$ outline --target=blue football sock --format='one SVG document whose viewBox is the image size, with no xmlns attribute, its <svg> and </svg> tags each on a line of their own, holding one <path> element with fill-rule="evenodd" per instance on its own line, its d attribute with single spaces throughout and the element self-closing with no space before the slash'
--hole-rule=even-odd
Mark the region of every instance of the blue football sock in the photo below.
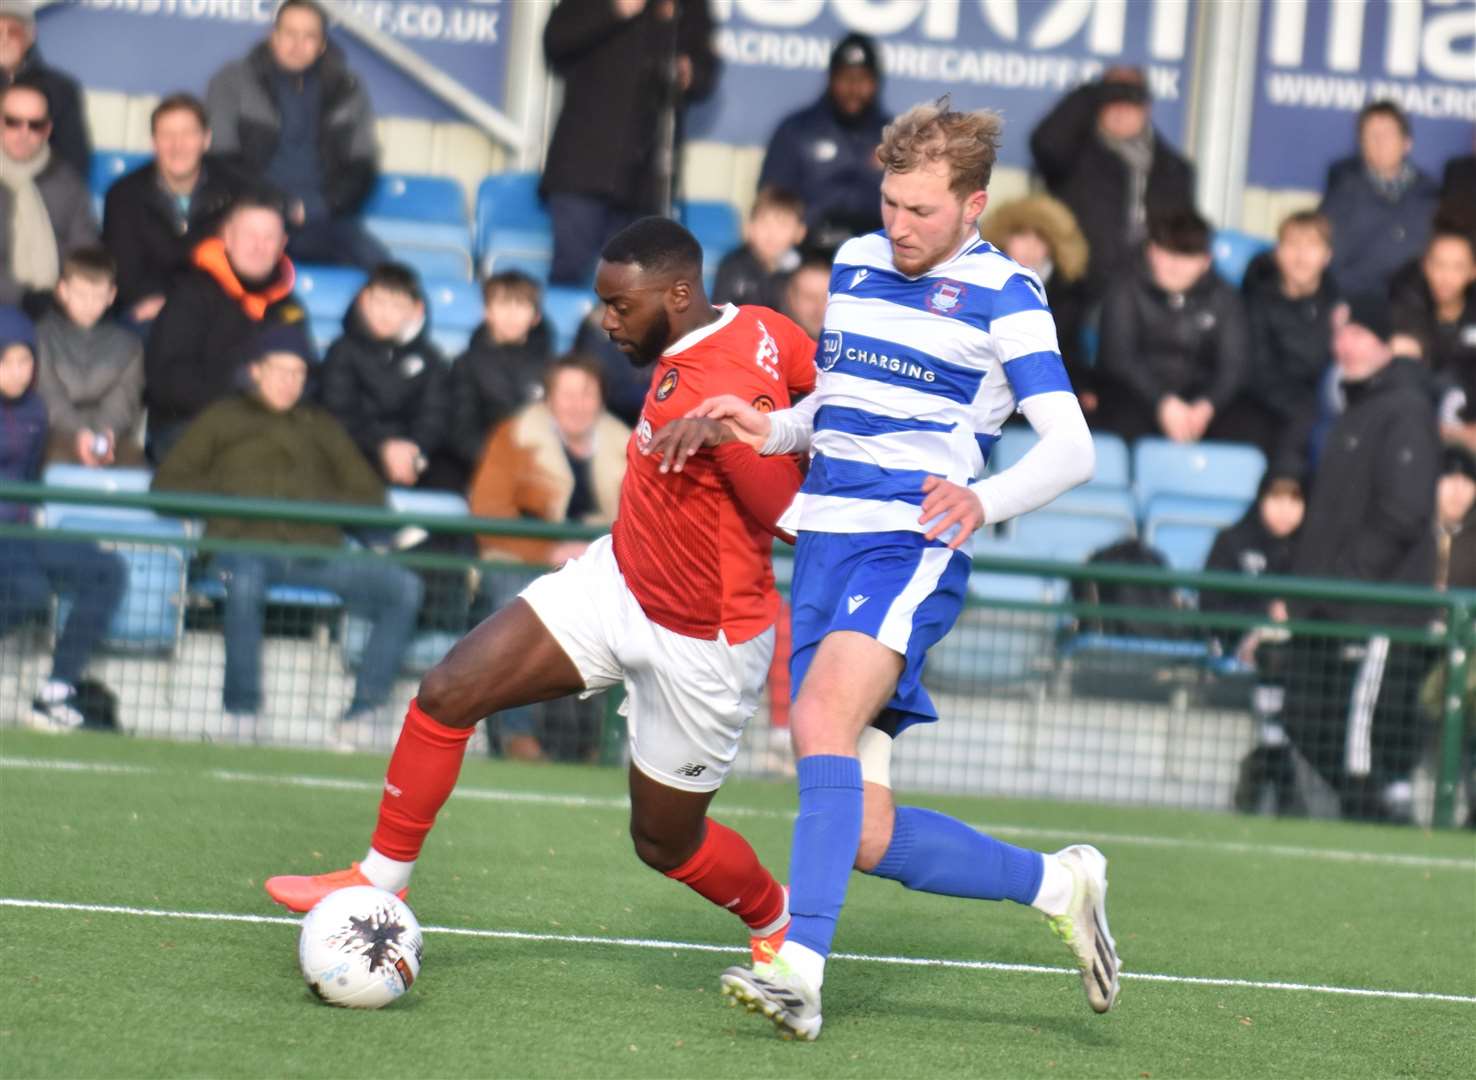
<svg viewBox="0 0 1476 1080">
<path fill-rule="evenodd" d="M 828 956 L 860 841 L 863 809 L 863 794 L 860 763 L 856 758 L 834 755 L 813 755 L 797 760 L 799 811 L 794 828 L 789 882 L 792 923 L 785 939 L 805 946 L 822 956 Z"/>
<path fill-rule="evenodd" d="M 1039 852 L 1019 848 L 983 834 L 953 818 L 930 810 L 906 807 L 897 808 L 892 840 L 880 863 L 870 873 L 898 881 L 909 889 L 959 897 L 997 900 L 1008 899 L 1028 905 L 1037 897 L 1043 874 L 1043 858 Z"/>
</svg>

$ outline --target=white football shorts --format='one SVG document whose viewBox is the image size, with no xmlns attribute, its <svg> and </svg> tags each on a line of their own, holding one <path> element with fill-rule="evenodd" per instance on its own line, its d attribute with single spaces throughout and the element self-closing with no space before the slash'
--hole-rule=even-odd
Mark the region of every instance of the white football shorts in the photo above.
<svg viewBox="0 0 1476 1080">
<path fill-rule="evenodd" d="M 585 698 L 623 682 L 628 695 L 624 706 L 632 761 L 642 773 L 667 786 L 696 793 L 717 790 L 735 759 L 744 726 L 756 712 L 773 658 L 774 629 L 734 646 L 720 633 L 715 641 L 684 636 L 651 622 L 627 586 L 615 558 L 610 536 L 594 540 L 584 555 L 533 581 L 521 594 L 576 666 L 586 685 Z"/>
</svg>

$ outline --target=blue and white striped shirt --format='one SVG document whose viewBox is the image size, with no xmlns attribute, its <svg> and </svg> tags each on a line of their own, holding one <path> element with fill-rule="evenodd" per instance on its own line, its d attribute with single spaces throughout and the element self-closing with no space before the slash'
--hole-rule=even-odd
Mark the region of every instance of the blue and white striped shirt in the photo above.
<svg viewBox="0 0 1476 1080">
<path fill-rule="evenodd" d="M 816 391 L 800 408 L 813 414 L 812 461 L 806 482 L 780 523 L 788 529 L 824 532 L 927 531 L 917 520 L 925 476 L 936 475 L 963 486 L 983 476 L 990 449 L 1019 403 L 1037 394 L 1072 390 L 1058 348 L 1054 322 L 1038 277 L 979 238 L 968 242 L 952 257 L 914 279 L 895 269 L 888 237 L 879 232 L 848 241 L 836 255 L 816 365 L 821 370 Z"/>
</svg>

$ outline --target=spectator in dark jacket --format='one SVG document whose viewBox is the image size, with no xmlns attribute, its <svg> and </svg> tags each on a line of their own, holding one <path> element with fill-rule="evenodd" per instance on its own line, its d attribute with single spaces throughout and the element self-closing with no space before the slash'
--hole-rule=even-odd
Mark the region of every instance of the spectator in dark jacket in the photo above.
<svg viewBox="0 0 1476 1080">
<path fill-rule="evenodd" d="M 0 0 L 0 89 L 17 81 L 27 81 L 41 89 L 48 100 L 52 124 L 49 134 L 49 143 L 54 154 L 69 165 L 79 176 L 87 177 L 91 163 L 91 150 L 81 89 L 75 79 L 45 63 L 36 44 L 36 22 L 32 0 Z"/>
<path fill-rule="evenodd" d="M 485 321 L 474 334 L 466 351 L 453 364 L 451 375 L 452 416 L 451 451 L 465 470 L 465 482 L 480 461 L 487 438 L 498 424 L 542 396 L 550 358 L 550 340 L 540 312 L 540 293 L 537 283 L 522 273 L 510 271 L 492 275 L 483 286 Z"/>
<path fill-rule="evenodd" d="M 1086 239 L 1069 208 L 1053 196 L 1036 194 L 1005 203 L 990 211 L 980 224 L 981 236 L 1005 254 L 1035 272 L 1045 286 L 1047 299 L 1057 327 L 1059 348 L 1073 386 L 1088 416 L 1095 412 L 1098 403 L 1094 385 L 1094 374 L 1087 363 L 1082 337 L 1086 300 L 1083 284 L 1089 254 Z"/>
<path fill-rule="evenodd" d="M 1435 546 L 1433 519 L 1440 456 L 1430 375 L 1418 361 L 1394 356 L 1386 306 L 1364 302 L 1351 309 L 1341 304 L 1334 314 L 1334 352 L 1347 405 L 1328 435 L 1318 465 L 1293 566 L 1296 575 L 1427 586 L 1433 579 Z M 1342 794 L 1344 813 L 1354 817 L 1387 816 L 1391 785 L 1406 785 L 1419 753 L 1417 692 L 1427 666 L 1414 646 L 1395 643 L 1375 632 L 1365 643 L 1323 638 L 1294 639 L 1295 658 L 1289 662 L 1285 727 L 1304 756 Z M 1425 609 L 1345 602 L 1329 599 L 1298 599 L 1289 604 L 1293 617 L 1379 625 L 1421 625 L 1429 616 Z"/>
<path fill-rule="evenodd" d="M 1439 199 L 1438 185 L 1408 160 L 1413 144 L 1407 117 L 1395 103 L 1380 100 L 1364 107 L 1357 120 L 1359 155 L 1332 164 L 1320 210 L 1332 224 L 1334 252 L 1331 271 L 1344 295 L 1351 299 L 1385 301 L 1392 278 L 1401 267 L 1424 252 Z"/>
<path fill-rule="evenodd" d="M 782 301 L 777 310 L 790 317 L 812 338 L 818 341 L 822 333 L 825 312 L 828 305 L 832 260 L 826 255 L 810 251 L 786 280 Z"/>
<path fill-rule="evenodd" d="M 798 247 L 806 235 L 803 202 L 790 191 L 773 187 L 762 187 L 757 194 L 744 230 L 744 244 L 725 255 L 719 263 L 712 295 L 714 304 L 759 305 L 777 309 L 782 301 L 785 279 L 801 262 Z"/>
<path fill-rule="evenodd" d="M 160 462 L 188 424 L 206 406 L 235 390 L 247 347 L 262 322 L 302 319 L 302 308 L 291 294 L 296 272 L 285 255 L 286 233 L 280 208 L 272 198 L 249 193 L 237 199 L 223 222 L 220 236 L 203 241 L 194 251 L 193 266 L 175 284 L 151 331 L 145 353 L 145 393 L 149 416 L 148 453 L 151 461 Z"/>
<path fill-rule="evenodd" d="M 1446 446 L 1443 452 L 1436 496 L 1436 552 L 1434 585 L 1438 589 L 1476 589 L 1476 456 L 1462 446 Z"/>
<path fill-rule="evenodd" d="M 1462 416 L 1476 417 L 1476 352 L 1476 238 L 1453 222 L 1438 219 L 1422 259 L 1397 275 L 1391 290 L 1391 318 L 1395 335 L 1408 335 L 1418 346 L 1422 358 L 1444 385 L 1460 390 L 1464 398 Z"/>
<path fill-rule="evenodd" d="M 462 490 L 459 472 L 440 459 L 451 432 L 450 371 L 440 352 L 430 341 L 425 301 L 415 272 L 401 264 L 387 263 L 377 267 L 343 318 L 344 334 L 330 347 L 323 366 L 321 399 L 325 408 L 340 422 L 366 458 L 389 484 Z"/>
<path fill-rule="evenodd" d="M 841 40 L 831 53 L 827 89 L 819 101 L 784 118 L 768 143 L 759 181 L 760 188 L 774 186 L 794 192 L 803 202 L 813 245 L 832 249 L 853 236 L 880 229 L 880 166 L 875 153 L 890 117 L 880 105 L 881 74 L 875 41 L 865 35 L 852 33 Z"/>
<path fill-rule="evenodd" d="M 1331 360 L 1331 313 L 1338 300 L 1337 286 L 1327 269 L 1332 253 L 1330 227 L 1325 217 L 1311 210 L 1292 214 L 1280 223 L 1276 248 L 1255 257 L 1248 266 L 1241 286 L 1249 325 L 1251 355 L 1246 390 L 1240 401 L 1239 437 L 1257 443 L 1270 458 L 1288 425 L 1314 404 L 1324 374 Z"/>
<path fill-rule="evenodd" d="M 78 250 L 66 259 L 56 291 L 56 304 L 37 325 L 39 373 L 38 388 L 47 405 L 51 434 L 48 459 L 94 467 L 141 464 L 143 455 L 136 438 L 142 414 L 143 346 L 138 337 L 106 316 L 115 299 L 115 268 L 111 256 L 102 248 Z"/>
<path fill-rule="evenodd" d="M 61 732 L 78 729 L 86 719 L 80 707 L 77 686 L 122 597 L 127 573 L 121 558 L 90 543 L 19 536 L 0 538 L 0 634 L 27 617 L 50 613 L 53 591 L 69 595 L 73 604 L 56 640 L 50 678 L 42 683 L 33 702 L 29 723 L 42 731 Z M 28 319 L 14 307 L 0 307 L 0 479 L 13 482 L 39 481 L 47 436 L 46 407 L 35 388 L 34 331 Z M 11 526 L 30 522 L 32 511 L 28 504 L 0 503 L 0 521 Z"/>
<path fill-rule="evenodd" d="M 47 98 L 39 87 L 23 80 L 0 92 L 0 110 L 5 125 L 0 130 L 0 185 L 6 189 L 11 208 L 6 250 L 0 252 L 0 302 L 21 303 L 34 315 L 45 310 L 56 282 L 61 259 L 77 249 L 97 244 L 97 231 L 88 190 L 81 176 L 47 146 L 46 137 L 51 125 Z"/>
<path fill-rule="evenodd" d="M 666 210 L 672 197 L 675 163 L 681 159 L 682 105 L 708 97 L 716 83 L 717 61 L 711 49 L 712 20 L 705 0 L 565 0 L 552 9 L 544 30 L 543 45 L 547 64 L 564 80 L 564 101 L 548 151 L 541 184 L 554 227 L 554 247 L 550 282 L 582 285 L 591 278 L 601 248 L 608 238 L 641 215 Z M 671 132 L 669 148 L 663 132 Z"/>
<path fill-rule="evenodd" d="M 291 233 L 290 255 L 301 262 L 352 263 L 367 269 L 388 260 L 388 252 L 362 228 L 355 216 L 370 193 L 378 173 L 378 149 L 371 103 L 359 79 L 348 68 L 341 51 L 329 42 L 327 11 L 314 0 L 287 0 L 278 7 L 272 33 L 243 59 L 228 64 L 212 78 L 206 94 L 216 153 L 236 156 L 242 171 L 254 180 L 270 184 L 283 194 Z"/>
<path fill-rule="evenodd" d="M 341 426 L 328 413 L 302 400 L 314 351 L 301 322 L 264 326 L 246 350 L 252 390 L 221 399 L 200 415 L 158 468 L 153 481 L 154 489 L 247 497 L 381 505 L 385 494 L 378 476 L 368 467 Z M 329 590 L 373 623 L 351 701 L 336 739 L 348 748 L 379 742 L 374 721 L 388 698 L 421 601 L 422 585 L 415 573 L 389 560 L 343 557 L 303 558 L 230 551 L 213 556 L 212 569 L 226 585 L 224 628 L 226 647 L 224 705 L 236 734 L 247 741 L 255 737 L 261 704 L 261 645 L 266 591 L 269 585 L 284 584 Z M 207 522 L 206 536 L 281 544 L 341 545 L 343 536 L 336 526 L 268 519 L 220 518 Z"/>
<path fill-rule="evenodd" d="M 1444 170 L 1441 189 L 1441 215 L 1469 230 L 1476 230 L 1476 154 L 1448 159 Z"/>
<path fill-rule="evenodd" d="M 1132 274 L 1114 285 L 1103 302 L 1099 364 L 1100 403 L 1098 425 L 1129 440 L 1153 433 L 1184 443 L 1214 436 L 1212 425 L 1241 392 L 1249 359 L 1248 333 L 1242 303 L 1235 290 L 1216 275 L 1211 262 L 1209 225 L 1192 210 L 1182 210 L 1153 218 L 1145 258 Z"/>
<path fill-rule="evenodd" d="M 1029 142 L 1035 166 L 1049 192 L 1069 206 L 1086 238 L 1090 255 L 1086 280 L 1088 300 L 1098 300 L 1116 278 L 1131 272 L 1152 216 L 1194 206 L 1194 176 L 1192 167 L 1151 124 L 1149 90 L 1140 70 L 1113 67 L 1097 82 L 1086 84 L 1067 94 L 1035 128 Z"/>
<path fill-rule="evenodd" d="M 205 106 L 189 94 L 178 93 L 164 98 L 151 114 L 151 128 L 155 159 L 119 179 L 107 190 L 102 238 L 118 265 L 118 306 L 122 315 L 137 326 L 148 326 L 161 310 L 170 289 L 191 266 L 193 252 L 200 242 L 214 235 L 242 184 L 221 158 L 205 156 L 212 142 Z"/>
</svg>

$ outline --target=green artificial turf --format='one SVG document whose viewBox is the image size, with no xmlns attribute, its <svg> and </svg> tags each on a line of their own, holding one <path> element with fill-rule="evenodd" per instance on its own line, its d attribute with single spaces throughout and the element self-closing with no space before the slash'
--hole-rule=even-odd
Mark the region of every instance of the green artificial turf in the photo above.
<svg viewBox="0 0 1476 1080">
<path fill-rule="evenodd" d="M 735 919 L 638 864 L 629 850 L 619 771 L 470 760 L 418 866 L 409 901 L 427 930 L 423 973 L 407 997 L 378 1013 L 331 1009 L 312 1000 L 297 972 L 293 924 L 0 906 L 0 1076 L 695 1076 L 706 1077 L 833 1076 L 1470 1076 L 1476 1067 L 1476 1001 L 1380 998 L 1286 989 L 1146 980 L 1144 974 L 1476 996 L 1476 842 L 1474 835 L 1027 801 L 930 798 L 918 800 L 1037 848 L 1092 838 L 1111 858 L 1111 920 L 1128 975 L 1118 1010 L 1102 1018 L 1088 1011 L 1075 973 L 930 967 L 836 958 L 827 973 L 824 1034 L 814 1046 L 780 1042 L 766 1023 L 725 1007 L 716 990 L 720 969 L 741 959 L 744 937 Z M 332 870 L 363 854 L 373 823 L 382 759 L 84 736 L 59 738 L 0 732 L 0 896 L 10 899 L 281 918 L 260 885 L 272 873 Z M 849 954 L 1065 967 L 1069 957 L 1031 910 L 910 893 L 889 882 L 855 876 L 836 947 Z M 719 796 L 713 815 L 743 830 L 770 867 L 785 874 L 793 791 L 786 783 L 733 782 Z M 732 953 L 559 940 L 574 935 L 732 946 Z M 537 939 L 452 936 L 436 926 L 523 932 Z M 1414 862 L 1360 861 L 1327 852 L 1414 857 Z"/>
</svg>

